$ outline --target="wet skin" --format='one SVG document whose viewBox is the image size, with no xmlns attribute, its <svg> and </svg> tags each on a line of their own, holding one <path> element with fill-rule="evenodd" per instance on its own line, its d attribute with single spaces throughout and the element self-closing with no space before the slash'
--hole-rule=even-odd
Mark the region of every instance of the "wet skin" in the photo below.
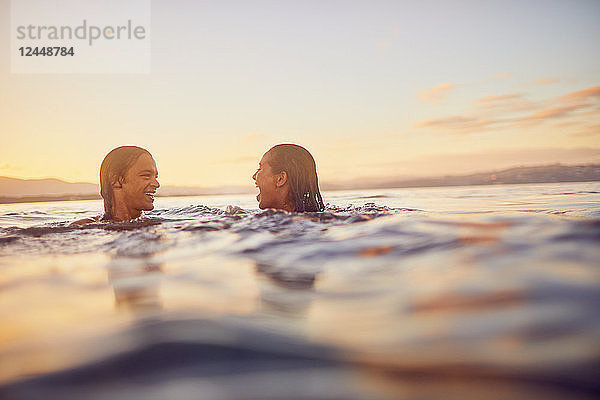
<svg viewBox="0 0 600 400">
<path fill-rule="evenodd" d="M 259 167 L 252 177 L 260 192 L 256 197 L 259 203 L 259 209 L 271 208 L 289 211 L 295 211 L 295 206 L 290 197 L 290 189 L 286 171 L 275 174 L 272 169 L 270 163 L 270 153 L 266 152 L 259 163 Z"/>
<path fill-rule="evenodd" d="M 124 221 L 134 219 L 140 216 L 142 211 L 148 211 L 154 209 L 154 198 L 156 191 L 160 186 L 158 179 L 158 171 L 154 159 L 148 154 L 142 154 L 138 158 L 127 171 L 122 182 L 113 182 L 114 200 L 113 220 L 118 221 Z"/>
</svg>

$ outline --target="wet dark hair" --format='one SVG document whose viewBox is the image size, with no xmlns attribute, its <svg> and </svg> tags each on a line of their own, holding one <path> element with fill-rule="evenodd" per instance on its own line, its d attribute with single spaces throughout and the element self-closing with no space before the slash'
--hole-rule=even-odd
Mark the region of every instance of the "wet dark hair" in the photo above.
<svg viewBox="0 0 600 400">
<path fill-rule="evenodd" d="M 106 155 L 101 164 L 100 171 L 100 193 L 104 201 L 104 214 L 101 220 L 111 220 L 113 217 L 112 212 L 114 196 L 112 185 L 113 182 L 122 182 L 128 170 L 142 154 L 152 155 L 146 150 L 136 146 L 121 146 L 112 150 Z"/>
<path fill-rule="evenodd" d="M 316 164 L 314 159 L 307 149 L 295 144 L 280 144 L 271 148 L 268 152 L 270 155 L 269 163 L 274 174 L 285 171 L 290 182 L 291 194 L 296 205 L 295 212 L 312 212 L 323 211 L 325 207 L 319 189 L 316 168 Z"/>
</svg>

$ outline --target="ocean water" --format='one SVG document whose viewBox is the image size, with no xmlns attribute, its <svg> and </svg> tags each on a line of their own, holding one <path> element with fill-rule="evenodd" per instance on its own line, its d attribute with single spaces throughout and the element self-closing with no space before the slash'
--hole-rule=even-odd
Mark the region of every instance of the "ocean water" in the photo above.
<svg viewBox="0 0 600 400">
<path fill-rule="evenodd" d="M 18 399 L 246 399 L 284 399 L 511 398 L 595 398 L 599 395 L 600 333 L 600 183 L 547 184 L 325 192 L 326 212 L 303 215 L 257 210 L 254 195 L 156 198 L 155 209 L 136 222 L 67 227 L 75 219 L 101 214 L 101 201 L 83 201 L 0 205 L 0 398 Z M 229 204 L 249 210 L 245 215 L 230 215 L 224 211 Z"/>
</svg>

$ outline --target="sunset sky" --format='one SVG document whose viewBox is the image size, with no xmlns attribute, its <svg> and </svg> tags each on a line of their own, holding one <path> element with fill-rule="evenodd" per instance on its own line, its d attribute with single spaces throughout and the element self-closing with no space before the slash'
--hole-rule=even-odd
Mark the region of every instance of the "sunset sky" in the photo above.
<svg viewBox="0 0 600 400">
<path fill-rule="evenodd" d="M 96 182 L 100 163 L 107 151 L 121 144 L 135 144 L 149 149 L 157 159 L 161 184 L 211 186 L 251 184 L 250 179 L 263 152 L 276 143 L 295 142 L 308 148 L 315 155 L 321 180 L 331 182 L 372 177 L 402 177 L 461 173 L 532 164 L 600 162 L 600 0 L 484 1 L 152 1 L 151 74 L 14 74 L 10 72 L 9 0 L 0 0 L 0 133 L 0 175 L 24 178 L 55 177 L 73 181 Z"/>
</svg>

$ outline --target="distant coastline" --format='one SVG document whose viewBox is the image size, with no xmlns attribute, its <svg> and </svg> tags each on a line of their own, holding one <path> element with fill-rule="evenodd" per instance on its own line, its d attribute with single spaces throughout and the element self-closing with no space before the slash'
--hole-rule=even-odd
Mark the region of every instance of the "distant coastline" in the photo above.
<svg viewBox="0 0 600 400">
<path fill-rule="evenodd" d="M 497 171 L 429 178 L 399 179 L 366 179 L 337 183 L 324 182 L 321 186 L 322 190 L 334 191 L 339 190 L 360 190 L 428 187 L 468 186 L 485 185 L 520 184 L 579 182 L 591 182 L 600 181 L 600 164 L 570 165 L 554 164 L 550 165 L 529 167 L 516 167 Z M 69 188 L 80 188 L 85 187 L 86 192 L 97 189 L 97 185 L 88 183 L 70 183 L 55 179 L 26 180 L 11 178 L 0 177 L 0 204 L 87 200 L 97 200 L 102 199 L 98 193 L 50 193 L 29 194 L 37 187 L 48 190 L 49 184 L 60 186 L 60 190 L 68 192 Z M 211 188 L 166 186 L 157 197 L 173 197 L 236 194 L 246 194 L 254 192 L 250 187 L 233 187 Z M 27 186 L 27 194 L 17 195 L 19 186 Z M 12 184 L 13 195 L 8 195 L 7 184 Z"/>
<path fill-rule="evenodd" d="M 0 197 L 0 204 L 22 203 L 39 202 L 67 201 L 86 200 L 94 200 L 101 199 L 101 195 L 73 195 L 51 196 L 45 196 L 41 195 L 39 196 L 34 196 L 12 197 Z"/>
<path fill-rule="evenodd" d="M 517 184 L 576 182 L 587 182 L 600 181 L 600 164 L 570 165 L 554 164 L 550 165 L 523 167 L 516 167 L 494 171 L 476 173 L 464 175 L 451 175 L 440 177 L 405 179 L 365 179 L 360 186 L 356 181 L 344 182 L 337 184 L 325 183 L 321 185 L 322 189 L 327 190 L 372 189 L 398 188 L 433 187 L 484 185 Z"/>
</svg>

